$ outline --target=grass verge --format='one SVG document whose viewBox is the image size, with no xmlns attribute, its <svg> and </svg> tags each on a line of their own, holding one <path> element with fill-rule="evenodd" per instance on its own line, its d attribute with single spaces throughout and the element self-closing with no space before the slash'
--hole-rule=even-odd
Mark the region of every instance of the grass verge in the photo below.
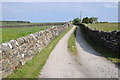
<svg viewBox="0 0 120 80">
<path fill-rule="evenodd" d="M 43 67 L 46 62 L 46 61 L 48 58 L 51 52 L 54 48 L 55 46 L 62 37 L 73 27 L 69 27 L 67 30 L 54 39 L 46 46 L 46 48 L 41 51 L 39 55 L 38 53 L 32 60 L 28 61 L 25 65 L 21 66 L 21 68 L 16 69 L 12 74 L 7 77 L 10 78 L 36 78 L 40 73 Z"/>
<path fill-rule="evenodd" d="M 107 59 L 118 64 L 120 63 L 120 55 L 119 57 L 118 53 L 115 53 L 111 52 L 105 48 L 100 45 L 96 43 L 91 39 L 90 39 L 86 33 L 84 33 L 82 29 L 80 29 L 82 34 L 84 38 L 91 47 L 98 52 L 102 54 L 102 56 L 106 57 Z"/>
<path fill-rule="evenodd" d="M 68 50 L 73 53 L 76 54 L 77 54 L 76 43 L 75 39 L 76 37 L 76 31 L 77 27 L 76 27 L 72 34 L 71 34 L 69 39 L 68 42 Z"/>
<path fill-rule="evenodd" d="M 119 27 L 118 26 L 120 23 L 95 23 L 91 24 L 87 24 L 89 28 L 101 31 L 120 31 Z"/>
</svg>

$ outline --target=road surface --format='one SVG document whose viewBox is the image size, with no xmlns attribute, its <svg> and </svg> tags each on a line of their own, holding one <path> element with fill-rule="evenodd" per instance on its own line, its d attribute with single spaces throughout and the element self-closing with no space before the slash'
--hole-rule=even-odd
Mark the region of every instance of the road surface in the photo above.
<svg viewBox="0 0 120 80">
<path fill-rule="evenodd" d="M 67 48 L 68 40 L 71 34 L 75 28 L 77 26 L 74 26 L 58 43 L 51 53 L 46 63 L 41 72 L 41 75 L 39 75 L 39 78 L 118 78 L 118 69 L 113 63 L 109 61 L 105 58 L 100 56 L 100 54 L 96 52 L 93 48 L 91 48 L 83 38 L 79 29 L 77 29 L 76 40 L 76 46 L 78 51 L 78 55 L 76 55 L 76 56 L 68 51 L 68 46 Z"/>
</svg>

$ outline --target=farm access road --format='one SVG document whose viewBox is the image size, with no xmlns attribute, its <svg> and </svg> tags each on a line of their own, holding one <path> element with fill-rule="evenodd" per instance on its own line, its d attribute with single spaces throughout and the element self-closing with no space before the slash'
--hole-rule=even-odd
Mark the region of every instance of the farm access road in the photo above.
<svg viewBox="0 0 120 80">
<path fill-rule="evenodd" d="M 76 45 L 78 52 L 78 54 L 76 55 L 73 54 L 68 51 L 68 45 L 67 47 L 68 41 L 68 40 L 71 34 L 75 28 L 77 26 L 74 26 L 58 43 L 51 53 L 44 67 L 41 72 L 41 75 L 39 75 L 39 78 L 118 78 L 118 69 L 113 63 L 109 61 L 105 58 L 103 57 L 92 48 L 88 44 L 83 38 L 79 29 L 77 29 L 76 40 Z"/>
</svg>

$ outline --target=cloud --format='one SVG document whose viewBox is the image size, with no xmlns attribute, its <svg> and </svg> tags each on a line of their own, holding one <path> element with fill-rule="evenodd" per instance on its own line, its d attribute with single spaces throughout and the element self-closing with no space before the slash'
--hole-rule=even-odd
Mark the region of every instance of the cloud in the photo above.
<svg viewBox="0 0 120 80">
<path fill-rule="evenodd" d="M 101 2 L 3 2 L 3 9 L 2 13 L 4 13 L 3 15 L 3 19 L 10 20 L 23 20 L 23 19 L 35 21 L 58 21 L 56 20 L 61 21 L 59 20 L 63 21 L 68 20 L 74 19 L 73 18 L 78 16 L 79 18 L 80 12 L 81 10 L 83 13 L 83 17 L 86 16 L 90 17 L 92 16 L 101 17 L 105 16 L 106 17 L 105 21 L 109 16 L 114 18 L 118 18 L 113 15 L 114 14 L 116 14 L 117 7 L 116 9 L 115 6 L 116 4 L 112 2 L 107 3 Z M 111 9 L 108 9 L 109 8 Z M 108 14 L 109 13 L 111 14 Z"/>
<path fill-rule="evenodd" d="M 114 3 L 116 2 L 113 3 L 105 4 L 104 7 L 109 8 L 118 8 L 118 3 Z"/>
</svg>

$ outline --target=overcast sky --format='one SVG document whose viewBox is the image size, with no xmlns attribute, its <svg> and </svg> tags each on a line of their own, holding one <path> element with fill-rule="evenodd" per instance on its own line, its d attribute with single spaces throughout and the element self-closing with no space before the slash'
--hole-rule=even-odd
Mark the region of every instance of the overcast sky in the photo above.
<svg viewBox="0 0 120 80">
<path fill-rule="evenodd" d="M 116 2 L 3 2 L 2 5 L 2 20 L 15 20 L 36 22 L 66 22 L 71 20 L 75 18 L 80 16 L 80 11 L 82 11 L 82 17 L 96 17 L 100 18 L 97 20 L 102 21 L 117 22 L 118 20 L 118 3 Z"/>
</svg>

